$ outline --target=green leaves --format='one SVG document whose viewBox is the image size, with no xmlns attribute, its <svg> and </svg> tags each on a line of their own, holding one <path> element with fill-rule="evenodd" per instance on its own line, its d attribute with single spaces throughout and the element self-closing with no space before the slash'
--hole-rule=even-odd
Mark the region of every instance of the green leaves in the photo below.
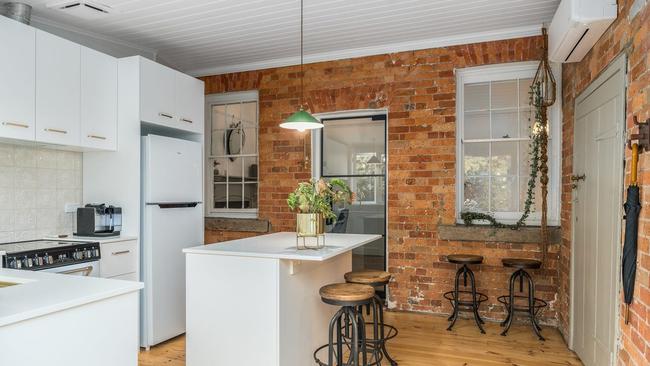
<svg viewBox="0 0 650 366">
<path fill-rule="evenodd" d="M 353 199 L 353 194 L 348 185 L 341 179 L 333 179 L 329 182 L 322 179 L 306 182 L 301 182 L 294 192 L 290 193 L 287 199 L 287 204 L 292 211 L 297 211 L 301 213 L 321 213 L 324 218 L 336 220 L 336 216 L 332 209 L 332 205 L 340 203 L 351 203 Z"/>
</svg>

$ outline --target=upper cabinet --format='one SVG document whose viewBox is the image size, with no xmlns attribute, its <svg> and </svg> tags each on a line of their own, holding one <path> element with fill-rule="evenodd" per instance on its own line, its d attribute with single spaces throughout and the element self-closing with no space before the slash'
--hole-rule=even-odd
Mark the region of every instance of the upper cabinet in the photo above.
<svg viewBox="0 0 650 366">
<path fill-rule="evenodd" d="M 141 121 L 164 126 L 176 129 L 198 133 L 203 133 L 204 119 L 204 82 L 144 58 L 140 58 L 140 115 Z"/>
<path fill-rule="evenodd" d="M 80 145 L 81 77 L 81 46 L 51 34 L 37 30 L 36 37 L 36 140 L 41 142 L 76 146 Z"/>
<path fill-rule="evenodd" d="M 81 147 L 93 149 L 117 150 L 117 114 L 118 72 L 117 59 L 110 56 L 82 46 L 81 54 Z"/>
<path fill-rule="evenodd" d="M 0 18 L 0 137 L 24 140 L 35 140 L 35 51 L 36 33 L 35 29 L 1 16 Z"/>
</svg>

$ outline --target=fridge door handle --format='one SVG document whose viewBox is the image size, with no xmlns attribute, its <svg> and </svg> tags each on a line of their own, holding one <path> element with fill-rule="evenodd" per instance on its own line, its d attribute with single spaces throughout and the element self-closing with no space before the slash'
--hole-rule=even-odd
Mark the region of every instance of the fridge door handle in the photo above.
<svg viewBox="0 0 650 366">
<path fill-rule="evenodd" d="M 147 205 L 156 205 L 160 207 L 162 209 L 185 208 L 191 208 L 195 207 L 202 202 L 184 202 L 182 203 L 147 203 Z"/>
</svg>

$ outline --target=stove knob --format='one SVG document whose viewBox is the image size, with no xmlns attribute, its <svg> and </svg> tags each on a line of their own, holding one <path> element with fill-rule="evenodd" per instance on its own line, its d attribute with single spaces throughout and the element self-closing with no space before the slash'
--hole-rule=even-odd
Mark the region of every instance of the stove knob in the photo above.
<svg viewBox="0 0 650 366">
<path fill-rule="evenodd" d="M 13 269 L 17 268 L 16 259 L 14 258 L 10 260 L 8 260 L 8 267 L 11 268 L 15 268 Z"/>
<path fill-rule="evenodd" d="M 94 256 L 97 258 L 101 257 L 100 256 L 100 251 L 97 247 L 95 250 L 94 248 Z"/>
<path fill-rule="evenodd" d="M 88 249 L 86 252 L 86 257 L 89 258 L 93 258 L 94 256 L 93 251 L 92 249 Z"/>
<path fill-rule="evenodd" d="M 39 255 L 35 255 L 34 258 L 34 265 L 37 266 L 42 266 L 43 264 L 43 258 L 38 256 Z"/>
<path fill-rule="evenodd" d="M 23 260 L 24 267 L 27 268 L 31 268 L 33 264 L 32 259 L 25 256 Z"/>
<path fill-rule="evenodd" d="M 22 261 L 19 259 L 15 259 L 15 267 L 13 268 L 20 269 L 22 268 Z"/>
</svg>

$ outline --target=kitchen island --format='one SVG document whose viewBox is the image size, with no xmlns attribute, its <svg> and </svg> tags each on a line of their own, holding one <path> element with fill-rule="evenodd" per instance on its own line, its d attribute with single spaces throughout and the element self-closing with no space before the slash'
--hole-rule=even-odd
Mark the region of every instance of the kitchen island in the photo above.
<svg viewBox="0 0 650 366">
<path fill-rule="evenodd" d="M 13 270 L 0 268 L 0 365 L 28 366 L 35 365 L 74 366 L 136 366 L 138 361 L 139 290 L 144 286 L 139 282 L 125 281 L 59 274 L 36 271 Z"/>
<path fill-rule="evenodd" d="M 187 305 L 186 362 L 188 366 L 219 366 L 223 365 L 252 366 L 302 366 L 314 364 L 313 353 L 317 347 L 327 342 L 329 321 L 338 308 L 322 303 L 318 293 L 320 287 L 329 283 L 344 282 L 343 275 L 352 269 L 352 250 L 378 239 L 380 235 L 342 234 L 326 234 L 325 248 L 318 250 L 296 250 L 296 233 L 283 232 L 185 249 L 186 257 Z"/>
</svg>

